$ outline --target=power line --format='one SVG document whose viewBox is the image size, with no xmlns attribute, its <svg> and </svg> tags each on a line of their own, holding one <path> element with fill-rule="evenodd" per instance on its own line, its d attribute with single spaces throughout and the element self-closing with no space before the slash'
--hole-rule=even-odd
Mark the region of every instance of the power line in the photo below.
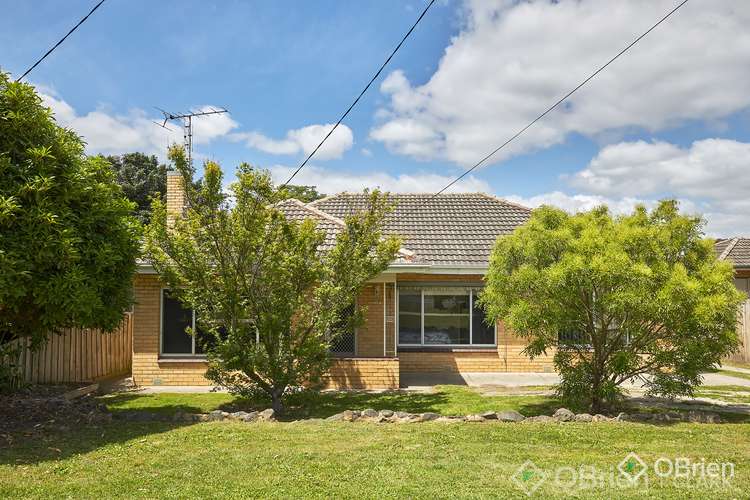
<svg viewBox="0 0 750 500">
<path fill-rule="evenodd" d="M 690 0 L 683 0 L 653 25 L 595 71 L 579 84 L 508 139 L 503 143 L 485 156 L 471 167 L 449 183 L 439 191 L 423 202 L 427 203 L 458 182 L 467 175 L 476 169 L 535 124 L 584 86 L 606 68 L 671 16 Z"/>
<path fill-rule="evenodd" d="M 332 134 L 363 96 L 401 47 L 414 30 L 419 23 L 436 0 L 430 0 L 429 2 L 415 22 L 402 38 L 401 40 L 371 79 L 353 102 L 338 120 L 334 126 L 321 141 L 292 174 L 280 187 L 287 186 L 301 170 L 305 167 L 308 162 Z"/>
<path fill-rule="evenodd" d="M 95 11 L 103 4 L 105 0 L 100 0 L 88 13 L 85 17 L 84 17 L 61 39 L 51 48 L 38 60 L 18 78 L 17 77 L 16 82 L 18 82 L 22 79 L 28 74 L 48 56 L 70 35 L 82 24 L 88 19 L 91 14 Z"/>
</svg>

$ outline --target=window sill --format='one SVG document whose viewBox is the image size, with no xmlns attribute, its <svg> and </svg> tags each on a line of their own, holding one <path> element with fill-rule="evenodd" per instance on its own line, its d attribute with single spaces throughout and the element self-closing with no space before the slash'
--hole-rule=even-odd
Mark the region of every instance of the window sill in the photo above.
<svg viewBox="0 0 750 500">
<path fill-rule="evenodd" d="M 177 356 L 171 357 L 160 356 L 157 361 L 159 363 L 206 363 L 208 359 L 204 356 Z"/>
<path fill-rule="evenodd" d="M 401 352 L 468 352 L 491 353 L 497 353 L 497 346 L 483 346 L 479 347 L 469 346 L 398 346 L 398 351 Z"/>
</svg>

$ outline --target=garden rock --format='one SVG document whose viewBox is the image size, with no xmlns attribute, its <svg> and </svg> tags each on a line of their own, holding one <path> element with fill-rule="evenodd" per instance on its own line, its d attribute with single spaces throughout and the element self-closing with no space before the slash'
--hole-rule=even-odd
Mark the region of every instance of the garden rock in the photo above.
<svg viewBox="0 0 750 500">
<path fill-rule="evenodd" d="M 504 422 L 519 422 L 524 420 L 526 418 L 521 414 L 514 410 L 505 411 L 499 412 L 496 415 L 497 420 Z"/>
<path fill-rule="evenodd" d="M 695 423 L 720 423 L 721 421 L 720 416 L 716 413 L 697 411 L 694 410 L 689 412 L 687 416 L 687 421 Z"/>
<path fill-rule="evenodd" d="M 558 421 L 563 422 L 573 421 L 575 418 L 575 414 L 571 411 L 565 408 L 560 408 L 553 413 L 553 418 Z"/>
<path fill-rule="evenodd" d="M 399 411 L 395 413 L 396 417 L 400 419 L 404 419 L 411 418 L 413 415 L 411 413 L 400 411 Z"/>
<path fill-rule="evenodd" d="M 627 421 L 628 418 L 628 414 L 623 412 L 621 412 L 615 417 L 615 421 Z"/>
<path fill-rule="evenodd" d="M 273 421 L 275 418 L 275 412 L 273 409 L 269 408 L 264 410 L 259 413 L 259 417 L 261 420 L 268 421 Z"/>
<path fill-rule="evenodd" d="M 467 415 L 465 419 L 466 422 L 484 422 L 485 420 L 484 416 L 478 415 Z"/>
<path fill-rule="evenodd" d="M 378 413 L 382 416 L 386 418 L 389 418 L 393 417 L 394 413 L 392 410 L 390 410 L 384 409 L 386 410 L 382 410 Z"/>
<path fill-rule="evenodd" d="M 582 413 L 580 414 L 576 414 L 575 417 L 575 421 L 578 422 L 590 422 L 593 420 L 593 416 L 587 413 Z"/>
<path fill-rule="evenodd" d="M 252 412 L 246 413 L 242 419 L 245 422 L 252 422 L 258 419 L 259 418 L 259 414 L 256 410 Z"/>
<path fill-rule="evenodd" d="M 208 420 L 211 421 L 219 421 L 224 420 L 225 416 L 229 414 L 220 410 L 212 410 L 208 415 Z"/>
<path fill-rule="evenodd" d="M 487 411 L 485 412 L 480 414 L 484 419 L 489 420 L 493 420 L 497 419 L 497 413 L 493 411 Z"/>
<path fill-rule="evenodd" d="M 373 409 L 369 408 L 362 411 L 361 416 L 368 418 L 374 418 L 378 416 L 379 415 L 377 411 Z"/>
<path fill-rule="evenodd" d="M 438 419 L 440 416 L 439 414 L 432 412 L 425 412 L 420 415 L 420 420 L 423 421 L 430 421 Z"/>
<path fill-rule="evenodd" d="M 244 420 L 244 419 L 248 414 L 247 412 L 243 411 L 236 411 L 238 412 L 234 412 L 230 413 L 229 418 L 236 420 Z"/>
<path fill-rule="evenodd" d="M 599 422 L 612 420 L 610 418 L 602 414 L 595 414 L 592 418 L 592 422 Z"/>
<path fill-rule="evenodd" d="M 556 419 L 550 416 L 544 415 L 541 415 L 537 416 L 528 417 L 523 421 L 528 422 L 552 422 L 556 421 Z"/>
</svg>

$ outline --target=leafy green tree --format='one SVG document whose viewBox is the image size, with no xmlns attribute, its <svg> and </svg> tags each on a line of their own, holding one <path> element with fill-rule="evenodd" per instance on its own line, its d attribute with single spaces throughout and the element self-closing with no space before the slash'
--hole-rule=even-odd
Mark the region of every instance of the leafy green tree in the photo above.
<svg viewBox="0 0 750 500">
<path fill-rule="evenodd" d="M 490 317 L 502 321 L 520 336 L 528 340 L 527 353 L 531 358 L 554 350 L 554 363 L 561 377 L 557 393 L 568 405 L 599 411 L 616 404 L 622 393 L 621 383 L 635 378 L 644 382 L 649 393 L 667 396 L 690 395 L 702 379 L 701 374 L 735 349 L 738 343 L 736 329 L 737 309 L 743 298 L 733 284 L 731 265 L 717 260 L 710 240 L 703 238 L 701 218 L 680 215 L 675 201 L 664 201 L 651 212 L 640 206 L 631 215 L 612 217 L 605 206 L 573 216 L 549 206 L 535 209 L 529 222 L 509 236 L 498 239 L 492 254 L 486 288 L 481 300 Z"/>
<path fill-rule="evenodd" d="M 151 222 L 146 229 L 146 252 L 154 267 L 179 300 L 195 311 L 201 337 L 209 339 L 205 346 L 209 363 L 207 377 L 239 394 L 265 393 L 272 401 L 274 410 L 281 411 L 283 395 L 292 388 L 318 381 L 329 365 L 328 347 L 345 326 L 352 326 L 361 320 L 362 311 L 342 324 L 342 313 L 354 300 L 364 283 L 385 269 L 398 251 L 399 243 L 395 238 L 382 238 L 380 228 L 390 207 L 385 196 L 377 192 L 370 193 L 368 209 L 346 218 L 346 227 L 336 238 L 335 246 L 326 252 L 318 251 L 325 238 L 312 219 L 299 222 L 288 219 L 273 205 L 286 194 L 274 187 L 269 175 L 242 164 L 238 169 L 236 182 L 231 185 L 231 199 L 222 191 L 222 169 L 213 162 L 205 163 L 203 180 L 193 184 L 193 168 L 186 163 L 182 148 L 173 148 L 170 153 L 186 187 L 187 207 L 183 215 L 169 220 L 166 207 L 161 201 L 154 201 Z"/>
<path fill-rule="evenodd" d="M 31 85 L 10 82 L 7 74 L 0 73 L 0 236 L 0 350 L 18 344 L 17 339 L 28 339 L 33 348 L 42 343 L 50 333 L 72 326 L 112 329 L 118 325 L 124 311 L 131 303 L 131 290 L 136 258 L 139 252 L 139 223 L 131 214 L 132 205 L 125 197 L 105 159 L 86 157 L 83 142 L 75 133 L 57 126 L 50 110 L 44 106 Z"/>
<path fill-rule="evenodd" d="M 325 196 L 317 191 L 316 186 L 298 185 L 285 185 L 280 195 L 287 198 L 294 198 L 306 203 L 308 203 L 322 198 Z"/>
<path fill-rule="evenodd" d="M 117 183 L 121 186 L 126 197 L 136 204 L 136 216 L 144 223 L 148 222 L 151 206 L 152 197 L 162 198 L 166 192 L 166 184 L 167 166 L 159 163 L 157 157 L 153 155 L 149 156 L 138 151 L 117 156 L 109 156 L 105 157 L 115 172 Z"/>
</svg>

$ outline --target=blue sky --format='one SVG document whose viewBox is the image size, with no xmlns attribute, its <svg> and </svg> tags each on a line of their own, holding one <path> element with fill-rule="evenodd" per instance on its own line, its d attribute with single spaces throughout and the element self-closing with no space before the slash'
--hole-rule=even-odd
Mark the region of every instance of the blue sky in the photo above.
<svg viewBox="0 0 750 500">
<path fill-rule="evenodd" d="M 89 142 L 89 152 L 119 153 L 138 150 L 163 156 L 166 145 L 181 134 L 170 135 L 150 122 L 160 119 L 154 105 L 173 111 L 225 105 L 232 114 L 200 121 L 196 126 L 196 158 L 219 160 L 229 178 L 241 160 L 268 169 L 281 182 L 350 103 L 426 4 L 420 1 L 344 1 L 282 2 L 109 0 L 27 78 L 40 89 L 61 123 L 76 130 Z M 573 211 L 606 202 L 618 213 L 668 196 L 680 199 L 685 210 L 705 214 L 711 235 L 750 234 L 750 175 L 750 33 L 750 5 L 720 0 L 711 3 L 692 1 L 572 99 L 455 189 L 487 191 L 532 206 L 549 202 Z M 669 0 L 523 2 L 438 0 L 380 78 L 298 180 L 327 192 L 377 186 L 394 191 L 435 191 L 504 140 L 677 4 Z M 0 20 L 0 68 L 18 76 L 94 5 L 94 1 L 41 1 L 1 3 L 5 14 Z"/>
</svg>

